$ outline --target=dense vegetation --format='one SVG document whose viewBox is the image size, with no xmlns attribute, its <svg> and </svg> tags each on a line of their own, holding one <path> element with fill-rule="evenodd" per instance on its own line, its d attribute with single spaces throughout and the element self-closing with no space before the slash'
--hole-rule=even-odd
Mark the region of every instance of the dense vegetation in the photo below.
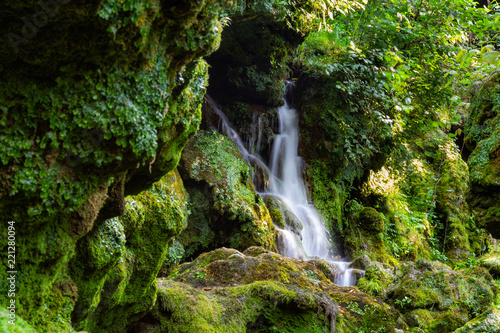
<svg viewBox="0 0 500 333">
<path fill-rule="evenodd" d="M 0 7 L 0 71 L 0 209 L 3 258 L 0 268 L 0 330 L 7 332 L 279 332 L 499 332 L 500 319 L 500 99 L 500 3 L 479 4 L 469 0 L 331 0 L 143 1 L 93 0 L 86 3 L 59 1 L 5 1 Z M 246 163 L 230 139 L 214 131 L 220 128 L 220 120 L 205 93 L 211 94 L 253 152 L 268 160 L 286 77 L 294 81 L 293 102 L 301 120 L 299 154 L 303 157 L 309 197 L 320 212 L 333 239 L 332 252 L 350 261 L 359 279 L 357 288 L 341 288 L 333 283 L 338 268 L 324 260 L 303 261 L 279 256 L 280 238 L 272 224 L 284 228 L 287 223 L 300 230 L 300 222 L 281 201 L 259 196 L 266 183 L 266 169 Z M 15 252 L 15 262 L 8 261 L 7 252 Z M 7 280 L 15 269 L 15 283 Z"/>
</svg>

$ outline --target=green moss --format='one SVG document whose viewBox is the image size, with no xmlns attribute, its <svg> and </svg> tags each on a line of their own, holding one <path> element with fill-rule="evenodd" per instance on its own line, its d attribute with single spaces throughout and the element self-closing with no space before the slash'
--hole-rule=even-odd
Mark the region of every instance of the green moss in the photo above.
<svg viewBox="0 0 500 333">
<path fill-rule="evenodd" d="M 480 253 L 486 244 L 486 234 L 478 229 L 466 201 L 469 177 L 468 169 L 452 139 L 440 130 L 434 130 L 415 140 L 414 142 L 405 146 L 406 152 L 396 151 L 379 172 L 372 173 L 363 187 L 360 201 L 376 207 L 384 214 L 385 220 L 384 241 L 388 254 L 400 259 L 414 260 L 420 258 L 439 260 L 446 262 L 465 260 L 471 252 Z"/>
<path fill-rule="evenodd" d="M 451 332 L 462 326 L 468 321 L 477 316 L 491 307 L 497 294 L 497 289 L 491 277 L 486 269 L 477 267 L 454 271 L 445 265 L 438 262 L 430 262 L 420 259 L 415 266 L 405 264 L 400 271 L 388 296 L 398 309 L 404 314 L 407 324 L 412 327 L 419 327 L 431 332 Z"/>
<path fill-rule="evenodd" d="M 383 216 L 375 209 L 370 207 L 366 207 L 359 213 L 359 219 L 360 227 L 367 231 L 371 231 L 377 233 L 383 232 L 385 230 L 384 225 L 384 221 Z"/>
<path fill-rule="evenodd" d="M 160 282 L 159 303 L 155 308 L 155 314 L 162 324 L 161 329 L 166 329 L 170 332 L 184 332 L 198 330 L 205 332 L 271 332 L 277 330 L 300 332 L 328 332 L 329 321 L 324 319 L 325 315 L 318 315 L 316 311 L 319 300 L 311 293 L 304 290 L 290 290 L 283 285 L 268 281 L 261 281 L 239 287 L 233 287 L 215 291 L 204 292 L 172 281 L 165 280 Z"/>
<path fill-rule="evenodd" d="M 79 292 L 72 318 L 75 328 L 96 331 L 119 332 L 140 313 L 146 311 L 154 304 L 156 289 L 155 279 L 163 264 L 172 238 L 184 228 L 187 217 L 187 198 L 180 176 L 176 171 L 172 171 L 149 190 L 128 199 L 125 215 L 120 219 L 116 218 L 107 220 L 78 242 L 77 254 L 71 265 L 72 278 L 77 284 Z"/>
<path fill-rule="evenodd" d="M 500 72 L 495 72 L 479 86 L 475 92 L 471 101 L 470 114 L 467 121 L 465 129 L 466 136 L 465 141 L 472 153 L 469 158 L 468 163 L 470 170 L 470 191 L 467 199 L 473 210 L 479 226 L 486 227 L 496 238 L 500 233 L 500 211 L 498 207 L 498 188 L 500 164 L 500 131 L 498 126 L 500 119 Z"/>
<path fill-rule="evenodd" d="M 497 278 L 500 277 L 500 254 L 496 253 L 490 253 L 479 259 L 479 265 L 486 268 L 490 273 L 492 276 Z"/>
<path fill-rule="evenodd" d="M 391 273 L 391 268 L 383 265 L 379 263 L 373 263 L 365 270 L 365 276 L 358 281 L 357 286 L 360 290 L 366 292 L 366 293 L 375 297 L 385 298 L 389 289 L 389 287 L 395 279 L 395 276 Z"/>
<path fill-rule="evenodd" d="M 14 319 L 10 317 L 11 314 L 9 310 L 1 306 L 0 311 L 0 329 L 2 332 L 21 333 L 36 333 L 36 330 L 29 324 L 19 316 L 14 315 Z"/>
<path fill-rule="evenodd" d="M 496 333 L 500 332 L 500 329 L 498 324 L 500 321 L 500 311 L 498 310 L 490 309 L 466 324 L 462 327 L 456 330 L 454 333 Z"/>
<path fill-rule="evenodd" d="M 177 164 L 183 146 L 197 129 L 201 117 L 200 106 L 207 83 L 207 66 L 200 57 L 213 51 L 220 41 L 220 25 L 217 20 L 218 5 L 210 1 L 187 1 L 181 10 L 176 5 L 151 1 L 138 3 L 127 1 L 106 1 L 101 4 L 73 2 L 57 5 L 56 13 L 28 42 L 12 47 L 8 37 L 0 41 L 2 106 L 0 112 L 1 139 L 0 158 L 1 197 L 0 214 L 5 221 L 12 220 L 23 225 L 16 230 L 17 264 L 24 269 L 19 277 L 19 315 L 41 331 L 69 331 L 70 315 L 76 296 L 56 291 L 59 285 L 72 283 L 67 275 L 68 262 L 75 254 L 76 242 L 91 230 L 99 214 L 98 228 L 106 218 L 120 213 L 99 210 L 113 200 L 106 197 L 108 187 L 115 181 L 127 179 L 127 187 L 122 183 L 117 199 L 123 200 L 123 191 L 137 193 L 147 188 Z M 33 13 L 43 13 L 36 0 L 23 3 L 7 3 L 4 9 L 11 14 L 2 21 L 0 31 L 22 34 L 24 23 L 19 17 L 33 18 Z M 88 277 L 88 285 L 93 284 L 92 290 L 82 287 L 82 301 L 95 306 L 103 277 Z M 3 273 L 0 281 L 5 281 L 6 268 L 2 262 Z M 93 256 L 98 253 L 90 247 L 88 251 Z M 0 296 L 1 303 L 6 304 L 5 296 Z M 80 273 L 76 279 L 84 281 Z"/>
<path fill-rule="evenodd" d="M 256 193 L 251 179 L 249 167 L 244 161 L 231 140 L 219 133 L 201 131 L 188 144 L 182 154 L 180 169 L 191 197 L 190 204 L 190 209 L 193 213 L 188 222 L 188 226 L 178 239 L 183 244 L 187 257 L 222 246 L 232 247 L 241 250 L 253 245 L 262 246 L 272 250 L 276 248 L 275 242 L 274 227 L 268 211 L 260 196 Z"/>
<path fill-rule="evenodd" d="M 281 228 L 285 228 L 285 226 L 297 234 L 300 234 L 303 228 L 303 224 L 299 219 L 290 209 L 285 203 L 276 197 L 269 195 L 264 198 L 265 205 L 268 209 L 274 224 Z"/>
<path fill-rule="evenodd" d="M 149 323 L 150 332 L 161 332 L 166 330 L 176 332 L 184 332 L 196 329 L 206 332 L 330 332 L 335 325 L 335 332 L 351 332 L 357 328 L 361 332 L 394 332 L 395 317 L 389 306 L 378 301 L 354 289 L 339 288 L 327 279 L 321 271 L 312 263 L 284 257 L 261 248 L 253 247 L 243 253 L 230 249 L 223 248 L 202 255 L 192 262 L 183 264 L 168 279 L 158 278 L 159 291 L 157 303 L 144 321 L 137 324 L 139 328 Z"/>
</svg>

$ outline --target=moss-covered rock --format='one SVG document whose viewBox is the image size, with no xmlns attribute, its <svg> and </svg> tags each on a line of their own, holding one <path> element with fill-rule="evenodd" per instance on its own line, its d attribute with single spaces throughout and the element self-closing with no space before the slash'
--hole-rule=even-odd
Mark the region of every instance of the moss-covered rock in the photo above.
<svg viewBox="0 0 500 333">
<path fill-rule="evenodd" d="M 251 180 L 249 167 L 242 158 L 236 147 L 230 139 L 216 132 L 208 131 L 201 131 L 188 143 L 182 154 L 180 169 L 186 188 L 190 195 L 190 209 L 192 213 L 188 221 L 188 226 L 178 239 L 184 245 L 186 257 L 192 257 L 221 246 L 232 247 L 241 250 L 253 245 L 262 246 L 271 250 L 276 250 L 275 231 L 274 226 L 268 211 L 262 199 L 255 191 Z"/>
<path fill-rule="evenodd" d="M 356 257 L 364 255 L 368 255 L 371 259 L 386 263 L 396 264 L 396 260 L 387 252 L 385 241 L 385 223 L 384 216 L 375 209 L 370 207 L 363 207 L 356 200 L 348 202 L 346 212 L 348 223 L 344 232 L 344 245 L 350 257 Z"/>
<path fill-rule="evenodd" d="M 479 258 L 479 265 L 487 269 L 493 277 L 498 278 L 500 278 L 500 254 L 498 253 L 492 253 L 482 256 L 484 257 Z"/>
<path fill-rule="evenodd" d="M 409 264 L 404 264 L 398 273 L 393 285 L 387 295 L 388 302 L 395 305 L 404 315 L 407 323 L 410 327 L 420 327 L 429 332 L 452 332 L 491 307 L 498 292 L 495 284 L 490 274 L 484 268 L 476 267 L 454 271 L 447 266 L 439 262 L 431 262 L 424 260 L 419 260 L 415 265 Z"/>
<path fill-rule="evenodd" d="M 137 193 L 149 187 L 177 164 L 183 146 L 199 125 L 201 100 L 207 83 L 207 65 L 201 58 L 216 49 L 220 40 L 217 3 L 213 1 L 183 1 L 182 6 L 168 1 L 146 1 L 140 2 L 107 0 L 86 2 L 62 1 L 6 1 L 0 5 L 0 34 L 5 37 L 0 40 L 1 137 L 0 158 L 0 215 L 3 221 L 14 221 L 23 227 L 16 228 L 16 264 L 23 269 L 18 278 L 18 315 L 41 331 L 71 331 L 71 311 L 76 298 L 74 284 L 68 274 L 68 262 L 74 255 L 77 241 L 91 230 L 99 216 L 98 227 L 107 219 L 120 214 L 124 193 Z M 1 289 L 5 287 L 6 262 L 2 262 Z M 6 228 L 1 233 L 1 248 L 7 248 Z M 0 295 L 0 305 L 8 304 L 5 295 Z"/>
<path fill-rule="evenodd" d="M 359 215 L 359 223 L 361 228 L 367 231 L 375 233 L 380 233 L 385 230 L 384 225 L 384 219 L 382 215 L 375 209 L 370 207 L 366 207 L 362 209 Z"/>
<path fill-rule="evenodd" d="M 296 234 L 300 235 L 302 231 L 303 227 L 302 223 L 299 219 L 290 209 L 284 202 L 277 198 L 271 195 L 269 195 L 264 198 L 264 202 L 265 202 L 268 209 L 271 217 L 275 225 L 283 229 L 287 227 Z"/>
<path fill-rule="evenodd" d="M 432 167 L 437 171 L 437 178 L 435 185 L 436 215 L 444 225 L 444 231 L 442 235 L 444 247 L 448 250 L 448 255 L 454 259 L 463 259 L 467 256 L 469 252 L 479 252 L 481 249 L 481 240 L 484 236 L 480 234 L 473 235 L 476 228 L 475 222 L 472 219 L 465 197 L 469 183 L 469 174 L 467 165 L 461 157 L 456 144 L 443 133 L 439 131 L 428 136 L 428 142 L 441 142 L 437 148 Z"/>
<path fill-rule="evenodd" d="M 290 332 L 348 332 L 357 331 L 372 332 L 376 331 L 395 332 L 395 326 L 398 316 L 394 309 L 352 288 L 342 288 L 335 285 L 312 263 L 284 257 L 266 250 L 253 247 L 242 253 L 233 249 L 222 248 L 202 255 L 192 262 L 183 264 L 167 279 L 159 279 L 158 301 L 154 309 L 136 325 L 137 332 L 161 332 L 165 330 L 176 332 L 186 332 L 200 329 L 204 332 L 266 332 L 276 330 Z"/>
<path fill-rule="evenodd" d="M 385 265 L 379 262 L 371 262 L 368 267 L 365 268 L 365 276 L 358 280 L 357 286 L 361 291 L 365 292 L 370 295 L 384 299 L 389 291 L 396 277 L 394 273 L 395 270 L 393 268 L 386 264 Z"/>
<path fill-rule="evenodd" d="M 364 255 L 362 256 L 357 258 L 353 260 L 349 266 L 351 268 L 355 268 L 365 270 L 370 266 L 371 266 L 372 263 L 368 255 Z"/>
<path fill-rule="evenodd" d="M 436 129 L 406 145 L 404 153 L 395 151 L 384 167 L 377 172 L 372 172 L 362 188 L 360 202 L 378 207 L 379 211 L 383 213 L 385 224 L 383 238 L 388 254 L 398 259 L 413 260 L 421 258 L 446 261 L 451 260 L 455 262 L 466 260 L 472 252 L 479 254 L 487 244 L 486 232 L 478 229 L 465 199 L 469 178 L 468 169 L 452 139 L 441 130 Z M 356 204 L 351 204 L 349 208 L 353 211 L 359 211 Z"/>
<path fill-rule="evenodd" d="M 168 249 L 174 237 L 185 228 L 188 213 L 187 208 L 187 195 L 178 171 L 174 170 L 163 177 L 161 181 L 154 184 L 153 188 L 136 196 L 127 198 L 126 210 L 123 217 L 106 220 L 78 242 L 76 255 L 70 264 L 71 277 L 76 282 L 78 289 L 78 299 L 72 314 L 73 325 L 76 329 L 97 332 L 122 332 L 129 323 L 137 319 L 154 305 L 156 297 L 156 278 L 167 256 Z"/>
<path fill-rule="evenodd" d="M 462 327 L 453 332 L 455 333 L 500 333 L 500 310 L 490 309 L 479 316 L 472 320 Z"/>
<path fill-rule="evenodd" d="M 472 152 L 468 160 L 470 171 L 470 189 L 467 199 L 475 214 L 475 218 L 479 225 L 486 228 L 496 238 L 500 238 L 500 208 L 498 204 L 500 200 L 500 128 L 499 124 L 500 118 L 500 72 L 496 72 L 483 82 L 475 92 L 471 102 L 470 112 L 465 129 L 465 141 L 468 147 Z"/>
</svg>

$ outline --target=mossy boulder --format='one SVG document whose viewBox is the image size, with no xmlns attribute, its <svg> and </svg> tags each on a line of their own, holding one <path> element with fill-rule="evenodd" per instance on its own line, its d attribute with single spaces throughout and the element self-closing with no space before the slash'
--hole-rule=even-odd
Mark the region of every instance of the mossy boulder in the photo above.
<svg viewBox="0 0 500 333">
<path fill-rule="evenodd" d="M 479 226 L 484 227 L 496 238 L 500 238 L 500 153 L 500 72 L 496 71 L 475 90 L 471 101 L 470 112 L 465 128 L 465 143 L 472 152 L 468 160 L 470 172 L 470 187 L 467 200 L 474 212 L 474 216 Z"/>
<path fill-rule="evenodd" d="M 383 215 L 379 213 L 376 209 L 369 207 L 364 207 L 360 213 L 358 218 L 358 222 L 361 228 L 364 230 L 375 233 L 380 233 L 385 230 L 384 225 L 384 220 Z"/>
<path fill-rule="evenodd" d="M 370 266 L 372 265 L 372 261 L 370 259 L 368 255 L 363 255 L 353 260 L 349 266 L 349 268 L 355 268 L 365 270 Z"/>
<path fill-rule="evenodd" d="M 374 261 L 369 264 L 365 269 L 365 273 L 363 277 L 358 281 L 357 286 L 361 291 L 365 292 L 370 295 L 384 299 L 389 291 L 396 277 L 395 273 L 395 269 L 389 265 Z"/>
<path fill-rule="evenodd" d="M 271 217 L 275 225 L 283 229 L 287 228 L 297 235 L 301 234 L 303 228 L 303 224 L 295 214 L 289 208 L 286 203 L 275 197 L 271 195 L 266 195 L 264 201 L 269 211 Z"/>
<path fill-rule="evenodd" d="M 106 220 L 78 242 L 74 259 L 70 263 L 70 273 L 78 288 L 78 299 L 72 314 L 73 325 L 76 329 L 97 332 L 122 332 L 128 324 L 134 321 L 154 305 L 156 297 L 156 278 L 167 256 L 168 249 L 172 244 L 173 238 L 185 228 L 188 213 L 187 208 L 187 194 L 177 170 L 173 170 L 165 176 L 150 189 L 136 196 L 128 197 L 124 217 Z"/>
<path fill-rule="evenodd" d="M 500 278 L 500 254 L 498 253 L 491 253 L 485 255 L 479 259 L 479 265 L 487 269 L 493 277 L 498 278 Z"/>
<path fill-rule="evenodd" d="M 500 333 L 500 310 L 490 309 L 479 316 L 472 320 L 462 327 L 454 331 L 454 333 Z"/>
<path fill-rule="evenodd" d="M 251 179 L 249 167 L 242 158 L 236 147 L 230 139 L 216 132 L 208 131 L 200 131 L 186 146 L 182 154 L 180 169 L 186 188 L 190 195 L 190 209 L 192 213 L 188 220 L 188 226 L 177 239 L 183 244 L 187 258 L 192 257 L 221 246 L 225 246 L 243 250 L 253 245 L 262 246 L 271 250 L 276 250 L 275 229 L 268 211 L 261 197 L 256 193 Z"/>
<path fill-rule="evenodd" d="M 352 288 L 342 288 L 335 285 L 312 263 L 282 256 L 263 249 L 253 248 L 242 252 L 232 249 L 222 248 L 202 255 L 192 262 L 183 264 L 167 279 L 159 279 L 158 301 L 154 309 L 135 326 L 138 332 L 161 332 L 166 330 L 174 332 L 186 332 L 196 330 L 207 332 L 265 332 L 275 330 L 290 332 L 353 332 L 354 330 L 396 332 L 395 327 L 398 315 L 391 307 Z"/>
<path fill-rule="evenodd" d="M 420 260 L 415 264 L 403 264 L 395 279 L 386 299 L 403 313 L 409 326 L 423 328 L 429 332 L 451 332 L 461 327 L 468 321 L 476 317 L 491 307 L 498 292 L 495 283 L 487 270 L 481 267 L 474 267 L 455 271 L 440 262 L 431 262 L 424 260 Z M 432 320 L 424 320 L 428 317 L 432 317 Z"/>
<path fill-rule="evenodd" d="M 344 246 L 349 257 L 359 257 L 364 255 L 368 255 L 370 259 L 376 260 L 388 264 L 396 264 L 397 261 L 387 252 L 385 229 L 385 222 L 384 215 L 380 213 L 375 209 L 371 207 L 363 207 L 357 201 L 353 200 L 346 205 L 347 208 L 345 213 L 348 220 L 348 224 L 345 228 L 344 232 Z"/>
</svg>

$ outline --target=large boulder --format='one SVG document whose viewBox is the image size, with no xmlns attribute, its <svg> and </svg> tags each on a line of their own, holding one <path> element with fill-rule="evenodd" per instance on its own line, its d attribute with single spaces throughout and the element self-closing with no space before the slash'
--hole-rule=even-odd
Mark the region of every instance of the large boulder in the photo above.
<svg viewBox="0 0 500 333">
<path fill-rule="evenodd" d="M 500 278 L 500 254 L 498 253 L 490 253 L 485 255 L 479 259 L 479 265 L 487 269 L 493 277 L 498 278 Z"/>
<path fill-rule="evenodd" d="M 431 262 L 424 260 L 420 260 L 415 264 L 408 263 L 402 266 L 387 294 L 387 302 L 394 305 L 404 316 L 406 323 L 411 327 L 420 327 L 431 333 L 441 333 L 452 332 L 490 308 L 495 300 L 498 291 L 494 281 L 486 269 L 481 267 L 466 268 L 456 271 L 439 262 Z"/>
<path fill-rule="evenodd" d="M 462 327 L 453 332 L 455 333 L 500 333 L 500 310 L 490 309 L 479 316 L 472 320 Z"/>
</svg>

